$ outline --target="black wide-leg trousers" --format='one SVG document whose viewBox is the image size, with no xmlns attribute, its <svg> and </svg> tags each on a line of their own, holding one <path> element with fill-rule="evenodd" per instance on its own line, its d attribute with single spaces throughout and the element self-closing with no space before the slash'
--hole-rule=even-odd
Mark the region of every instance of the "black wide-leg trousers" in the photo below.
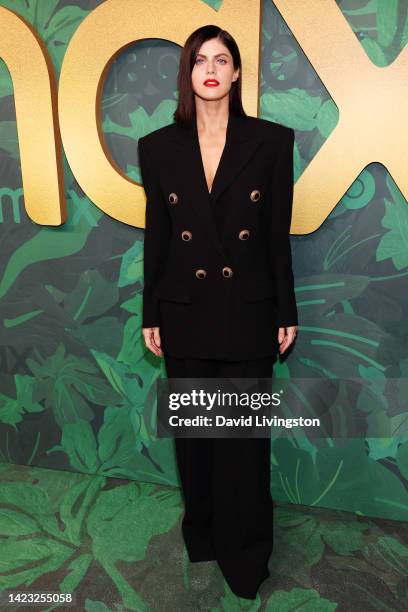
<svg viewBox="0 0 408 612">
<path fill-rule="evenodd" d="M 216 560 L 231 590 L 239 597 L 255 599 L 260 584 L 269 576 L 268 562 L 273 546 L 273 505 L 270 489 L 270 438 L 175 438 L 176 456 L 184 501 L 185 511 L 182 521 L 182 532 L 190 561 Z M 229 361 L 189 358 L 179 358 L 164 354 L 167 378 L 234 377 L 241 378 L 272 377 L 272 368 L 276 357 L 272 355 L 261 359 L 238 361 Z"/>
</svg>

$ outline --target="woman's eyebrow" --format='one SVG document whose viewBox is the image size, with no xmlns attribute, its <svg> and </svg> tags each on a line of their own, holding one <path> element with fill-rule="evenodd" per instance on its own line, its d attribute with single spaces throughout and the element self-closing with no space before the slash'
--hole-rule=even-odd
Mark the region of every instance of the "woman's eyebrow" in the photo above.
<svg viewBox="0 0 408 612">
<path fill-rule="evenodd" d="M 225 53 L 218 53 L 220 54 L 215 54 L 214 57 L 218 57 L 222 55 L 225 55 L 227 57 L 229 56 Z M 198 53 L 195 55 L 200 55 L 204 57 L 208 57 L 204 54 L 202 53 Z"/>
</svg>

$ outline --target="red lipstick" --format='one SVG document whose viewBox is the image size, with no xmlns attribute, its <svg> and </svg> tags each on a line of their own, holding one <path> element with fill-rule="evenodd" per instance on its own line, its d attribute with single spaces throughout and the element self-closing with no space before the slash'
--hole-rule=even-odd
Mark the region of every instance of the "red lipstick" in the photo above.
<svg viewBox="0 0 408 612">
<path fill-rule="evenodd" d="M 211 87 L 215 87 L 219 85 L 219 82 L 215 79 L 207 79 L 204 81 L 204 85 L 207 86 Z"/>
</svg>

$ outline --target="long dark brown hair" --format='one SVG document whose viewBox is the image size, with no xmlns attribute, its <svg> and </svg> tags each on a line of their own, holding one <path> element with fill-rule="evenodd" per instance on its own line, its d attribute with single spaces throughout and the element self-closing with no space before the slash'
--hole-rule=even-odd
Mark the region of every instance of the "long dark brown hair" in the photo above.
<svg viewBox="0 0 408 612">
<path fill-rule="evenodd" d="M 241 116 L 246 116 L 242 103 L 241 94 L 241 58 L 239 49 L 233 37 L 226 31 L 215 25 L 206 25 L 197 29 L 189 35 L 182 50 L 180 58 L 178 77 L 178 88 L 179 94 L 177 107 L 173 116 L 175 121 L 181 124 L 189 122 L 195 117 L 196 111 L 195 106 L 194 91 L 192 87 L 191 75 L 195 62 L 197 54 L 202 44 L 206 41 L 217 37 L 227 48 L 231 54 L 233 61 L 234 70 L 240 69 L 238 80 L 232 82 L 229 94 L 229 111 Z"/>
</svg>

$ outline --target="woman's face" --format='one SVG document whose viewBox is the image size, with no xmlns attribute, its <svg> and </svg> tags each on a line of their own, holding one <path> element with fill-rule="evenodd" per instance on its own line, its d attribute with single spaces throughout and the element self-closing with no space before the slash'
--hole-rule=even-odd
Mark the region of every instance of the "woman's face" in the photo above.
<svg viewBox="0 0 408 612">
<path fill-rule="evenodd" d="M 196 56 L 195 63 L 192 72 L 192 86 L 196 95 L 206 100 L 218 100 L 229 94 L 231 83 L 239 78 L 239 68 L 234 70 L 232 57 L 226 46 L 215 38 L 203 43 Z"/>
</svg>

